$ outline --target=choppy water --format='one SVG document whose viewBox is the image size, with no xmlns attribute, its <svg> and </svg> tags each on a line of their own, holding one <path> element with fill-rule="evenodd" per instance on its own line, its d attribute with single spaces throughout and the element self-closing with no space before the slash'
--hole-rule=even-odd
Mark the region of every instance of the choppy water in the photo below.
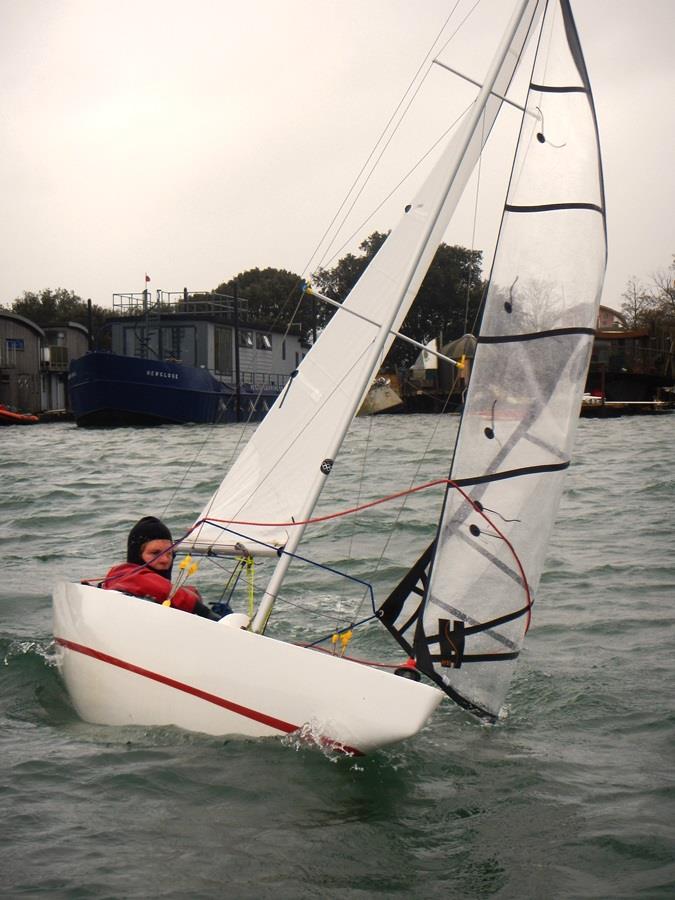
<svg viewBox="0 0 675 900">
<path fill-rule="evenodd" d="M 675 893 L 675 559 L 673 533 L 675 417 L 580 422 L 577 448 L 526 648 L 520 659 L 505 721 L 494 727 L 481 725 L 448 703 L 416 739 L 360 760 L 337 758 L 284 739 L 256 743 L 191 735 L 172 729 L 121 729 L 87 725 L 74 715 L 51 658 L 50 589 L 56 579 L 96 576 L 121 557 L 127 527 L 143 513 L 164 514 L 177 532 L 196 515 L 237 444 L 239 431 L 231 426 L 82 432 L 69 424 L 5 429 L 0 432 L 0 473 L 2 480 L 0 619 L 0 829 L 0 895 L 77 898 L 436 897 L 498 898 L 672 897 Z M 445 475 L 447 450 L 457 424 L 454 418 L 414 416 L 360 421 L 335 470 L 322 509 L 342 508 L 358 496 L 365 501 L 400 486 Z M 370 575 L 380 589 L 429 538 L 437 495 L 430 491 L 411 500 L 393 535 L 393 507 L 316 530 L 312 555 Z M 321 633 L 327 622 L 308 620 L 292 599 L 319 610 L 336 589 L 320 570 L 293 572 L 277 618 L 280 629 L 296 636 Z M 354 651 L 379 652 L 381 635 L 368 631 Z M 355 473 L 346 487 L 333 478 L 348 464 Z M 203 572 L 199 584 L 215 591 L 215 574 Z"/>
</svg>

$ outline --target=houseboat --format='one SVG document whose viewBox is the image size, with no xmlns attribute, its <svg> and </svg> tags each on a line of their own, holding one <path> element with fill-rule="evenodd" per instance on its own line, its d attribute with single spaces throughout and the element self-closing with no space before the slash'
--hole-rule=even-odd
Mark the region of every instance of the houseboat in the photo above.
<svg viewBox="0 0 675 900">
<path fill-rule="evenodd" d="M 630 327 L 624 316 L 615 310 L 600 306 L 600 313 L 581 412 L 581 416 L 598 418 L 667 412 L 674 408 L 673 397 L 669 390 L 675 382 L 675 360 L 673 350 L 675 339 L 675 327 L 667 322 L 653 323 L 639 327 Z"/>
<path fill-rule="evenodd" d="M 185 289 L 181 292 L 157 291 L 155 299 L 147 292 L 113 295 L 113 316 L 108 323 L 111 330 L 111 352 L 93 351 L 70 363 L 69 399 L 78 426 L 142 425 L 258 421 L 265 415 L 304 354 L 298 332 L 281 333 L 251 318 L 245 299 L 208 292 L 190 293 Z"/>
</svg>

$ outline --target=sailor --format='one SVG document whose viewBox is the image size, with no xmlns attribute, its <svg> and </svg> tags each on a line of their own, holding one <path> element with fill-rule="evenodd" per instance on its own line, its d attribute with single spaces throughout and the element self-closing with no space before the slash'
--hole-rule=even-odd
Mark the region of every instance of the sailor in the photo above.
<svg viewBox="0 0 675 900">
<path fill-rule="evenodd" d="M 161 603 L 169 602 L 171 606 L 213 620 L 221 618 L 202 602 L 200 592 L 195 587 L 180 587 L 172 593 L 171 572 L 174 560 L 173 539 L 167 526 L 157 518 L 147 515 L 134 525 L 128 535 L 126 562 L 112 567 L 101 584 L 101 588 L 115 590 Z"/>
</svg>

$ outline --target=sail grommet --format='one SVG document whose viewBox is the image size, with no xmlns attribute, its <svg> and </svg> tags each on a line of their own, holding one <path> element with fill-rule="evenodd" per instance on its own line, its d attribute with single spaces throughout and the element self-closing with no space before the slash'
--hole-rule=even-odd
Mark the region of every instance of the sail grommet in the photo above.
<svg viewBox="0 0 675 900">
<path fill-rule="evenodd" d="M 509 300 L 504 302 L 504 307 L 505 311 L 509 314 L 511 314 L 513 309 L 512 304 Z"/>
<path fill-rule="evenodd" d="M 494 439 L 495 435 L 494 429 L 488 426 L 489 427 L 485 427 L 484 432 L 485 436 L 489 439 Z"/>
<path fill-rule="evenodd" d="M 335 460 L 329 459 L 324 459 L 320 466 L 320 470 L 324 475 L 328 475 L 331 471 Z"/>
<path fill-rule="evenodd" d="M 407 213 L 411 210 L 412 206 L 411 204 L 407 204 L 404 209 L 404 212 Z"/>
<path fill-rule="evenodd" d="M 475 537 L 479 537 L 481 533 L 480 529 L 477 525 L 473 524 L 469 526 L 469 529 L 470 533 Z"/>
<path fill-rule="evenodd" d="M 542 144 L 546 142 L 546 138 L 542 132 L 537 132 L 536 137 L 537 141 Z"/>
</svg>

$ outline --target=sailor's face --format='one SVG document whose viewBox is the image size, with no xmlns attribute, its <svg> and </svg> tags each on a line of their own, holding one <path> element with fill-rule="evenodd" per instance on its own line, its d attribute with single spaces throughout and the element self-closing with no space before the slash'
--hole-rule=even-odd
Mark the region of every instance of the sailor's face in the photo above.
<svg viewBox="0 0 675 900">
<path fill-rule="evenodd" d="M 157 539 L 148 542 L 144 544 L 141 550 L 141 557 L 144 563 L 149 564 L 149 567 L 158 571 L 165 571 L 171 568 L 173 560 L 172 543 L 168 540 Z"/>
</svg>

